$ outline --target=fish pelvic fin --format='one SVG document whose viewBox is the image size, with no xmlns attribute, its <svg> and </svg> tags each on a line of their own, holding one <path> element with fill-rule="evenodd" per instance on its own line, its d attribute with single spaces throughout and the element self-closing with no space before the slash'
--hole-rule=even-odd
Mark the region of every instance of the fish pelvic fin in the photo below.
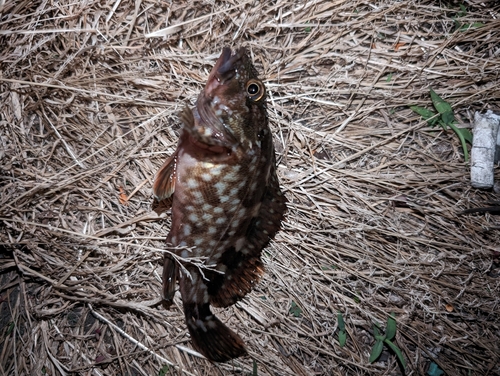
<svg viewBox="0 0 500 376">
<path fill-rule="evenodd" d="M 178 273 L 178 266 L 176 262 L 171 255 L 165 254 L 164 258 L 163 275 L 162 273 L 163 283 L 163 293 L 164 305 L 167 309 L 173 302 L 173 298 L 175 293 L 176 281 Z"/>
</svg>

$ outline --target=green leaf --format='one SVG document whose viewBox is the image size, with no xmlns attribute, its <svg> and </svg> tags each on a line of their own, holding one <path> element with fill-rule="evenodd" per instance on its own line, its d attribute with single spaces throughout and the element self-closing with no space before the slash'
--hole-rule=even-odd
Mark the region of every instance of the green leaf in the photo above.
<svg viewBox="0 0 500 376">
<path fill-rule="evenodd" d="M 340 331 L 339 332 L 339 336 L 338 334 L 339 340 L 339 344 L 342 349 L 345 346 L 346 342 L 346 332 L 342 330 Z"/>
<path fill-rule="evenodd" d="M 450 104 L 443 99 L 431 89 L 430 90 L 431 99 L 435 108 L 441 115 L 441 119 L 444 123 L 446 125 L 450 125 L 455 119 L 454 120 L 453 110 Z"/>
<path fill-rule="evenodd" d="M 345 323 L 341 312 L 339 312 L 338 311 L 337 316 L 339 331 L 339 335 L 338 333 L 340 347 L 344 347 L 346 343 L 346 338 L 347 338 L 345 330 Z"/>
<path fill-rule="evenodd" d="M 479 22 L 475 22 L 471 24 L 468 23 L 464 24 L 460 27 L 460 31 L 466 31 L 470 29 L 480 28 L 484 26 L 486 24 Z"/>
<path fill-rule="evenodd" d="M 321 266 L 321 269 L 324 270 L 336 270 L 337 268 L 337 266 L 335 265 L 325 265 Z"/>
<path fill-rule="evenodd" d="M 473 136 L 469 129 L 465 128 L 459 128 L 454 125 L 455 124 L 450 124 L 450 126 L 457 134 L 463 136 L 464 140 L 472 144 Z"/>
<path fill-rule="evenodd" d="M 457 13 L 458 17 L 463 17 L 467 15 L 467 11 L 464 5 L 462 4 L 458 5 L 460 6 L 461 11 Z"/>
<path fill-rule="evenodd" d="M 6 334 L 6 336 L 9 336 L 13 330 L 15 326 L 15 323 L 13 322 L 11 322 L 8 327 Z"/>
<path fill-rule="evenodd" d="M 433 111 L 419 106 L 410 106 L 410 109 L 421 116 L 424 120 L 428 120 L 428 121 L 429 126 L 434 126 L 439 119 L 440 118 L 436 117 L 431 120 L 429 120 L 431 118 L 437 114 Z"/>
<path fill-rule="evenodd" d="M 388 340 L 392 340 L 394 337 L 396 333 L 396 324 L 395 315 L 396 314 L 392 313 L 391 314 L 388 318 L 387 322 L 386 335 L 386 339 Z"/>
<path fill-rule="evenodd" d="M 337 314 L 338 326 L 340 331 L 345 331 L 345 323 L 341 312 L 339 311 Z"/>
<path fill-rule="evenodd" d="M 387 76 L 386 82 L 390 82 L 392 78 L 393 74 L 391 73 L 389 73 L 388 78 Z"/>
<path fill-rule="evenodd" d="M 444 374 L 444 371 L 441 369 L 439 367 L 435 362 L 432 362 L 429 367 L 428 372 L 427 370 L 427 375 L 432 376 L 440 376 Z"/>
<path fill-rule="evenodd" d="M 473 135 L 470 131 L 469 129 L 461 128 L 456 128 L 460 130 L 460 132 L 463 136 L 465 140 L 471 144 L 472 144 L 473 140 Z"/>
<path fill-rule="evenodd" d="M 455 120 L 453 113 L 454 112 L 447 112 L 443 114 L 442 113 L 441 119 L 444 123 L 445 125 L 449 126 L 456 121 Z"/>
<path fill-rule="evenodd" d="M 291 303 L 291 308 L 290 306 L 289 313 L 296 317 L 301 317 L 302 311 L 302 310 L 293 300 Z"/>
<path fill-rule="evenodd" d="M 164 376 L 168 373 L 169 369 L 169 366 L 168 365 L 164 365 L 159 371 L 158 376 Z"/>
<path fill-rule="evenodd" d="M 253 361 L 253 367 L 252 376 L 258 376 L 257 365 L 257 363 L 255 359 Z"/>
<path fill-rule="evenodd" d="M 437 114 L 433 111 L 419 106 L 410 106 L 410 109 L 420 115 L 426 120 Z"/>
<path fill-rule="evenodd" d="M 380 329 L 378 324 L 376 323 L 374 323 L 374 329 L 373 327 L 374 336 L 377 341 L 383 341 L 386 337 L 385 335 L 381 335 L 380 333 Z"/>
<path fill-rule="evenodd" d="M 385 335 L 376 335 L 378 336 L 374 336 L 377 341 L 383 341 L 387 338 L 386 337 Z"/>
<path fill-rule="evenodd" d="M 460 140 L 463 149 L 465 162 L 466 161 L 467 163 L 469 158 L 468 156 L 468 152 L 466 142 L 466 140 L 472 143 L 472 135 L 468 129 L 461 128 L 457 128 L 454 124 L 450 124 L 450 126 L 455 133 L 456 133 Z"/>
<path fill-rule="evenodd" d="M 446 130 L 449 126 L 456 133 L 460 140 L 463 149 L 465 162 L 468 162 L 469 159 L 467 147 L 467 142 L 472 143 L 472 133 L 468 129 L 458 128 L 454 125 L 456 121 L 454 117 L 453 110 L 450 104 L 442 99 L 442 98 L 430 88 L 430 93 L 433 104 L 435 108 L 441 116 L 437 123 Z M 421 115 L 424 119 L 428 119 L 433 112 L 429 110 L 421 108 L 417 106 L 411 106 L 410 108 L 415 112 Z M 434 125 L 436 121 L 428 121 L 429 125 Z"/>
<path fill-rule="evenodd" d="M 359 304 L 361 300 L 359 296 L 355 294 L 353 298 L 353 299 L 355 303 Z"/>
<path fill-rule="evenodd" d="M 402 353 L 400 349 L 393 343 L 389 340 L 386 339 L 384 342 L 389 346 L 391 350 L 395 353 L 399 360 L 403 368 L 406 368 L 406 362 Z"/>
<path fill-rule="evenodd" d="M 450 104 L 443 99 L 431 88 L 430 91 L 431 99 L 436 110 L 441 114 L 452 111 L 452 108 Z"/>
<path fill-rule="evenodd" d="M 373 363 L 380 355 L 382 353 L 383 347 L 383 341 L 376 341 L 369 358 L 369 363 Z"/>
</svg>

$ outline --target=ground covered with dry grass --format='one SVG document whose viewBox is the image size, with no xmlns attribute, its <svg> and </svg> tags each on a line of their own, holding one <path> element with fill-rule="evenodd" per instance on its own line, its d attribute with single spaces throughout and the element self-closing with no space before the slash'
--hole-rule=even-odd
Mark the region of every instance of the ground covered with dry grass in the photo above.
<svg viewBox="0 0 500 376">
<path fill-rule="evenodd" d="M 500 235 L 500 217 L 488 213 L 461 215 L 461 211 L 499 198 L 497 193 L 472 189 L 469 183 L 469 168 L 455 133 L 431 127 L 407 106 L 431 107 L 430 87 L 453 105 L 459 127 L 469 127 L 475 111 L 500 111 L 500 5 L 495 1 L 438 2 L 434 1 L 223 1 L 44 1 L 0 1 L 0 16 L 0 373 L 7 375 L 177 375 L 396 375 L 404 373 L 395 353 L 386 346 L 377 362 L 368 362 L 375 341 L 373 325 L 378 322 L 383 334 L 390 312 L 396 316 L 397 330 L 393 341 L 407 362 L 406 374 L 421 375 L 434 368 L 450 375 L 500 375 Z M 217 311 L 217 315 L 244 338 L 250 355 L 226 364 L 212 364 L 191 350 L 179 296 L 168 312 L 160 304 L 162 252 L 171 217 L 167 212 L 159 216 L 152 209 L 152 181 L 159 166 L 175 148 L 179 127 L 178 114 L 186 102 L 192 104 L 223 46 L 248 46 L 269 91 L 269 112 L 279 164 L 278 173 L 290 205 L 282 230 L 263 254 L 267 272 L 257 288 L 236 306 Z M 347 340 L 344 348 L 339 345 L 338 311 L 343 315 Z"/>
</svg>

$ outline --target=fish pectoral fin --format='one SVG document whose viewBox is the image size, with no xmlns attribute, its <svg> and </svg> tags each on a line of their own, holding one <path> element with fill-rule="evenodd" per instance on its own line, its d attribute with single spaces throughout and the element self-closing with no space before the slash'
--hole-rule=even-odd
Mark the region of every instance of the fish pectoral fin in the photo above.
<svg viewBox="0 0 500 376">
<path fill-rule="evenodd" d="M 170 157 L 169 157 L 159 170 L 156 175 L 155 181 L 153 185 L 153 192 L 157 200 L 161 201 L 170 197 L 174 193 L 175 189 L 176 174 L 177 162 L 177 151 Z"/>
<path fill-rule="evenodd" d="M 224 362 L 248 354 L 244 342 L 240 337 L 217 318 L 210 310 L 209 304 L 200 304 L 184 302 L 184 308 L 186 321 L 194 348 L 211 361 L 220 362 Z"/>
<path fill-rule="evenodd" d="M 179 116 L 182 123 L 186 129 L 192 129 L 194 126 L 194 122 L 195 124 L 193 113 L 191 109 L 189 107 L 187 103 L 180 113 Z"/>
<path fill-rule="evenodd" d="M 163 277 L 163 299 L 165 300 L 164 305 L 168 308 L 173 302 L 173 298 L 175 293 L 176 281 L 178 273 L 178 266 L 175 260 L 169 255 L 165 253 L 163 272 L 162 279 Z"/>
</svg>

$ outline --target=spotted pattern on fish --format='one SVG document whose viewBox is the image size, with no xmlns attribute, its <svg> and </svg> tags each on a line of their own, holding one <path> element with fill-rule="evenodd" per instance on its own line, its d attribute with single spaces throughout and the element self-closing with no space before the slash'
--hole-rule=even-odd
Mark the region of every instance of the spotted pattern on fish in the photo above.
<svg viewBox="0 0 500 376">
<path fill-rule="evenodd" d="M 175 281 L 179 280 L 186 321 L 194 347 L 211 360 L 221 362 L 247 354 L 245 344 L 241 338 L 212 314 L 209 306 L 228 307 L 243 298 L 257 283 L 264 271 L 261 253 L 278 231 L 286 209 L 286 200 L 280 189 L 276 171 L 276 163 L 271 133 L 268 124 L 265 100 L 265 89 L 244 47 L 233 52 L 228 48 L 224 48 L 192 110 L 186 107 L 180 116 L 183 124 L 177 149 L 157 173 L 153 189 L 157 200 L 163 200 L 172 196 L 172 226 L 166 240 L 170 249 L 179 259 L 166 254 L 163 272 L 163 292 L 166 305 L 171 305 L 175 290 Z M 202 258 L 211 269 L 201 269 L 188 260 L 193 257 Z"/>
</svg>

